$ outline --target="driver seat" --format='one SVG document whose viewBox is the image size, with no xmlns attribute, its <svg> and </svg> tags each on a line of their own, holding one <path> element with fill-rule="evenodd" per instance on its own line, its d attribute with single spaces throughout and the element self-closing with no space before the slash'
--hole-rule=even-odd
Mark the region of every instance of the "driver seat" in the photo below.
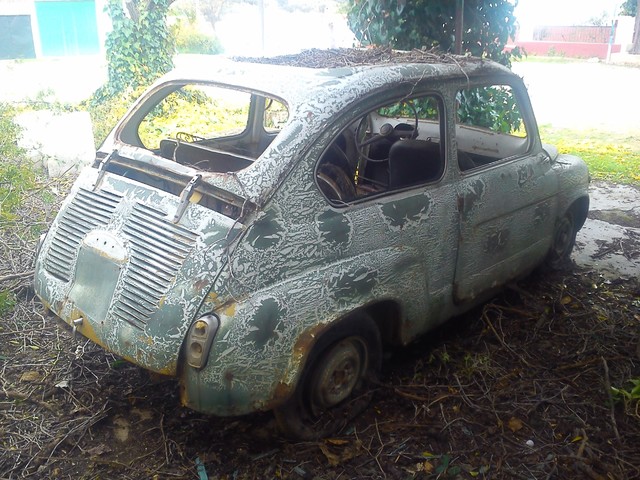
<svg viewBox="0 0 640 480">
<path fill-rule="evenodd" d="M 390 189 L 398 189 L 414 185 L 426 183 L 437 180 L 442 174 L 444 170 L 444 164 L 439 143 L 432 142 L 421 140 L 416 140 L 407 139 L 397 141 L 391 146 L 389 157 L 389 185 Z"/>
</svg>

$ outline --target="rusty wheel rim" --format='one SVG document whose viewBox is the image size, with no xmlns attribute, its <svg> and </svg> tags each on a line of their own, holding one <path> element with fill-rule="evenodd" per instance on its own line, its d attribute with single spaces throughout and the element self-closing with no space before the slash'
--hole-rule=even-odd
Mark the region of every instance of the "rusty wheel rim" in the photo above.
<svg viewBox="0 0 640 480">
<path fill-rule="evenodd" d="M 323 358 L 322 362 L 314 376 L 311 401 L 315 411 L 328 409 L 341 403 L 350 396 L 360 381 L 366 365 L 365 350 L 363 342 L 354 337 L 343 340 L 334 346 Z"/>
</svg>

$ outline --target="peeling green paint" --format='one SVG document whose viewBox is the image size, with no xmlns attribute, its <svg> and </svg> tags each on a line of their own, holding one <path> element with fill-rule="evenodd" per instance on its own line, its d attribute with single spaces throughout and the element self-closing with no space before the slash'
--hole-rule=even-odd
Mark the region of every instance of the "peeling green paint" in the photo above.
<svg viewBox="0 0 640 480">
<path fill-rule="evenodd" d="M 410 224 L 423 221 L 427 219 L 429 214 L 431 202 L 431 198 L 425 195 L 419 195 L 398 199 L 397 201 L 384 204 L 381 208 L 382 213 L 389 226 L 393 230 L 401 230 Z"/>
<path fill-rule="evenodd" d="M 332 210 L 326 210 L 317 216 L 318 227 L 322 240 L 334 244 L 340 244 L 345 245 L 349 242 L 351 233 L 351 226 L 347 217 L 341 212 L 336 212 Z"/>
<path fill-rule="evenodd" d="M 276 245 L 282 240 L 283 233 L 285 230 L 284 226 L 278 221 L 275 213 L 271 210 L 269 210 L 258 220 L 254 224 L 251 228 L 247 236 L 247 240 L 250 245 L 257 249 L 267 249 Z"/>
<path fill-rule="evenodd" d="M 280 323 L 285 317 L 285 313 L 275 299 L 268 298 L 263 300 L 256 310 L 254 317 L 254 324 L 253 331 L 248 334 L 247 339 L 256 343 L 258 347 L 262 347 L 270 340 L 277 338 L 278 332 L 278 327 Z"/>
</svg>

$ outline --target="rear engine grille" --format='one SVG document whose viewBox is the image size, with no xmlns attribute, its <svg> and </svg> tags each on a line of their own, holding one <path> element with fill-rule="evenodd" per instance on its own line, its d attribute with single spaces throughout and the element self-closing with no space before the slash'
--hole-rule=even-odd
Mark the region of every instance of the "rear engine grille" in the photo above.
<svg viewBox="0 0 640 480">
<path fill-rule="evenodd" d="M 45 261 L 44 269 L 52 275 L 66 282 L 70 280 L 73 265 L 80 242 L 88 232 L 98 227 L 107 225 L 117 205 L 123 197 L 114 193 L 103 191 L 95 192 L 84 189 L 80 189 L 62 216 Z"/>
<path fill-rule="evenodd" d="M 136 204 L 130 217 L 122 230 L 129 241 L 130 249 L 129 266 L 123 279 L 123 286 L 111 313 L 114 317 L 140 328 L 144 327 L 173 282 L 181 266 L 194 245 L 197 237 L 195 233 L 169 221 L 164 213 L 140 204 Z"/>
</svg>

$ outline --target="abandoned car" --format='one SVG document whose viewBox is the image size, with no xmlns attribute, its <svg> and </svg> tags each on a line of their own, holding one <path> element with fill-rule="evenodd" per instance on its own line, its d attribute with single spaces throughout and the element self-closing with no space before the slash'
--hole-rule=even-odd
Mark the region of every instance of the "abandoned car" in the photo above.
<svg viewBox="0 0 640 480">
<path fill-rule="evenodd" d="M 151 87 L 131 108 L 100 147 L 94 164 L 81 173 L 47 234 L 41 240 L 36 261 L 35 290 L 45 306 L 85 337 L 144 369 L 178 378 L 182 404 L 198 411 L 225 417 L 272 409 L 285 434 L 311 439 L 340 429 L 367 404 L 367 385 L 381 366 L 383 347 L 406 344 L 449 318 L 487 299 L 496 289 L 544 264 L 557 269 L 567 261 L 588 210 L 588 171 L 583 161 L 542 144 L 523 80 L 498 64 L 473 58 L 399 52 L 388 61 L 369 64 L 366 51 L 353 50 L 346 62 L 329 55 L 314 68 L 224 59 L 167 75 Z"/>
</svg>

